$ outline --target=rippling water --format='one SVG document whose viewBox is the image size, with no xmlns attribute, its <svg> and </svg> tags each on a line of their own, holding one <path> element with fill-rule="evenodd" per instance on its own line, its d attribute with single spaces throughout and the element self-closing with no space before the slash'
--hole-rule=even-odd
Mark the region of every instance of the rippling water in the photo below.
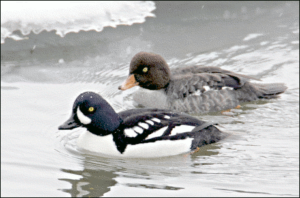
<svg viewBox="0 0 300 198">
<path fill-rule="evenodd" d="M 76 11 L 79 5 L 35 4 L 4 4 L 1 8 L 1 180 L 1 192 L 3 196 L 209 196 L 299 196 L 299 2 L 144 2 L 103 3 L 83 4 L 83 9 L 91 9 L 90 13 Z M 233 110 L 227 114 L 215 113 L 195 116 L 203 120 L 219 123 L 219 128 L 231 134 L 228 138 L 218 143 L 203 147 L 196 154 L 153 159 L 122 159 L 99 156 L 81 151 L 76 145 L 76 139 L 83 129 L 77 129 L 70 131 L 58 131 L 57 127 L 69 117 L 74 99 L 82 92 L 88 90 L 98 92 L 118 111 L 137 107 L 132 103 L 132 94 L 135 90 L 121 92 L 116 88 L 127 78 L 130 59 L 139 51 L 151 51 L 162 55 L 172 68 L 194 65 L 212 65 L 258 78 L 265 82 L 285 82 L 289 89 L 277 99 L 257 101 L 243 104 L 241 109 Z M 44 10 L 45 5 L 56 14 L 55 18 Z M 74 11 L 75 15 L 64 14 L 67 8 Z M 31 18 L 27 16 L 26 7 L 30 7 Z"/>
</svg>

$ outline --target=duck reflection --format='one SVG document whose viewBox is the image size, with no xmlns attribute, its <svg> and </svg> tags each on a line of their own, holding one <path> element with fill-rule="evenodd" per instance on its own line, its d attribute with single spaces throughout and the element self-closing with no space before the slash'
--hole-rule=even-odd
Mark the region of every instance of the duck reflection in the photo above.
<svg viewBox="0 0 300 198">
<path fill-rule="evenodd" d="M 65 192 L 69 193 L 71 197 L 97 197 L 105 195 L 103 194 L 110 191 L 110 187 L 115 185 L 117 183 L 113 178 L 117 177 L 115 176 L 117 175 L 112 172 L 111 172 L 103 170 L 94 170 L 85 168 L 84 170 L 80 171 L 71 170 L 65 169 L 61 169 L 62 172 L 68 173 L 80 176 L 83 176 L 79 179 L 68 179 L 66 178 L 62 179 L 58 179 L 60 180 L 69 182 L 71 185 L 71 189 L 60 189 L 64 192 Z"/>
<path fill-rule="evenodd" d="M 121 185 L 124 186 L 138 188 L 153 188 L 155 185 L 158 189 L 173 190 L 183 189 L 179 186 L 175 187 L 167 185 L 165 186 L 156 185 L 154 181 L 161 177 L 165 178 L 174 177 L 180 177 L 193 172 L 195 167 L 199 167 L 199 159 L 204 156 L 218 155 L 218 151 L 220 147 L 218 144 L 212 144 L 200 148 L 198 151 L 192 154 L 187 154 L 169 157 L 146 159 L 130 159 L 106 158 L 90 154 L 84 154 L 83 163 L 85 169 L 81 170 L 61 169 L 61 171 L 72 175 L 72 177 L 66 178 L 60 178 L 59 180 L 67 182 L 71 184 L 71 189 L 59 189 L 62 191 L 68 193 L 73 197 L 99 197 L 110 191 L 113 186 L 116 186 L 117 182 L 117 178 L 126 178 Z M 143 180 L 153 181 L 153 184 L 142 183 Z M 79 178 L 74 179 L 74 175 L 79 176 Z M 200 165 L 206 165 L 205 163 Z"/>
</svg>

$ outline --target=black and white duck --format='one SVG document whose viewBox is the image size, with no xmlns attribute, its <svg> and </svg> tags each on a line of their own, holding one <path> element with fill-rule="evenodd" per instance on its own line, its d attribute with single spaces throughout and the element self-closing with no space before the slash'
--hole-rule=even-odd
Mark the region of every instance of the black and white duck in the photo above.
<svg viewBox="0 0 300 198">
<path fill-rule="evenodd" d="M 65 123 L 59 126 L 59 130 L 69 130 L 79 127 L 85 127 L 87 130 L 81 133 L 77 141 L 77 146 L 86 150 L 111 156 L 124 157 L 134 157 L 145 158 L 171 156 L 195 151 L 204 145 L 214 143 L 224 138 L 228 135 L 219 130 L 214 124 L 203 121 L 186 114 L 163 109 L 132 109 L 116 113 L 106 100 L 99 95 L 93 92 L 84 92 L 77 97 L 73 105 L 71 116 Z"/>
</svg>

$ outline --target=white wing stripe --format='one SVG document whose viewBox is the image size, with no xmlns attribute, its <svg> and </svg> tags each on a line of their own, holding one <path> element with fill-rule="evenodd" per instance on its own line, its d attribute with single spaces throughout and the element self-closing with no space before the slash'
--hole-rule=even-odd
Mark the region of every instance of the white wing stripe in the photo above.
<svg viewBox="0 0 300 198">
<path fill-rule="evenodd" d="M 154 120 L 152 121 L 159 123 L 162 122 L 157 118 L 153 118 L 150 120 Z"/>
<path fill-rule="evenodd" d="M 124 131 L 125 135 L 128 137 L 136 137 L 137 135 L 137 134 L 134 130 L 130 128 L 126 128 Z"/>
<path fill-rule="evenodd" d="M 150 123 L 148 124 L 154 125 L 154 122 L 150 120 L 146 120 L 145 122 Z"/>
<path fill-rule="evenodd" d="M 166 115 L 165 114 L 164 118 L 169 119 L 170 119 L 170 116 Z"/>
<path fill-rule="evenodd" d="M 149 127 L 149 125 L 145 123 L 140 122 L 137 124 L 145 129 L 148 129 Z"/>
<path fill-rule="evenodd" d="M 140 127 L 136 126 L 134 126 L 133 129 L 134 131 L 140 134 L 143 133 L 144 130 Z"/>
<path fill-rule="evenodd" d="M 225 86 L 221 88 L 223 89 L 221 90 L 227 90 L 225 89 L 229 90 L 233 90 L 233 87 L 229 87 Z"/>
<path fill-rule="evenodd" d="M 208 86 L 204 86 L 202 87 L 206 90 L 204 91 L 209 91 L 210 89 L 210 87 Z"/>
<path fill-rule="evenodd" d="M 154 132 L 149 135 L 148 136 L 146 139 L 146 140 L 149 139 L 156 137 L 158 137 L 162 136 L 165 131 L 166 130 L 168 126 L 166 126 L 162 128 L 157 131 Z"/>
<path fill-rule="evenodd" d="M 181 125 L 174 127 L 171 132 L 170 136 L 173 135 L 179 134 L 181 133 L 188 132 L 192 131 L 195 127 L 196 126 L 184 125 Z"/>
</svg>

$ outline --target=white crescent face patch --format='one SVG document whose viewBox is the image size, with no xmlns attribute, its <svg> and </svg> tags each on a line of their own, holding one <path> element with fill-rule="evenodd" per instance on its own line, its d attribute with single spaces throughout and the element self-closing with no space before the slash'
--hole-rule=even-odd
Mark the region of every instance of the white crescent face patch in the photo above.
<svg viewBox="0 0 300 198">
<path fill-rule="evenodd" d="M 79 107 L 78 106 L 77 111 L 76 113 L 78 118 L 81 123 L 86 125 L 91 123 L 92 120 L 88 117 L 84 115 L 81 111 Z"/>
</svg>

